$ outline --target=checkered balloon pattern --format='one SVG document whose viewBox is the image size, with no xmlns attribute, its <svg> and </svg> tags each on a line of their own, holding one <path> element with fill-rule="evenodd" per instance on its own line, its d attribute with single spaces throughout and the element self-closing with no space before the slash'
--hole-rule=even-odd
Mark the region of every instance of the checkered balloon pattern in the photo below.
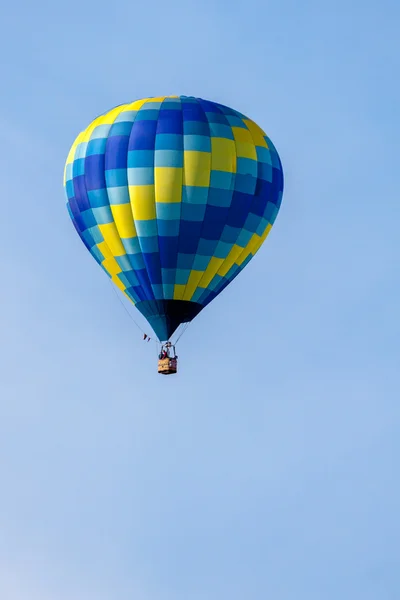
<svg viewBox="0 0 400 600">
<path fill-rule="evenodd" d="M 272 142 L 257 124 L 239 112 L 217 103 L 193 97 L 173 96 L 142 99 L 116 107 L 94 120 L 76 139 L 71 148 L 65 165 L 64 178 L 68 210 L 75 228 L 87 249 L 115 284 L 146 318 L 161 341 L 168 340 L 180 324 L 191 320 L 236 277 L 256 253 L 268 235 L 279 211 L 283 192 L 283 173 L 280 159 Z"/>
</svg>

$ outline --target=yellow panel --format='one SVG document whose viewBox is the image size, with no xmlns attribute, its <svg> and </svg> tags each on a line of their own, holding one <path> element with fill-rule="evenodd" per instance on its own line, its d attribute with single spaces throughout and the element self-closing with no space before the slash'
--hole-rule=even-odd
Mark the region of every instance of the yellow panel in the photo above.
<svg viewBox="0 0 400 600">
<path fill-rule="evenodd" d="M 112 282 L 122 291 L 123 291 L 127 288 L 126 287 L 116 274 L 111 277 Z"/>
<path fill-rule="evenodd" d="M 261 246 L 265 240 L 269 233 L 272 228 L 272 224 L 268 224 L 265 230 L 261 236 L 254 234 L 241 254 L 236 260 L 236 264 L 240 266 L 246 259 L 251 253 L 254 256 Z"/>
<path fill-rule="evenodd" d="M 258 240 L 253 244 L 250 250 L 250 251 L 253 255 L 254 256 L 260 248 L 263 243 L 268 235 L 272 228 L 272 224 L 268 224 L 268 226 L 260 238 L 258 235 Z"/>
<path fill-rule="evenodd" d="M 85 131 L 81 131 L 73 143 L 69 151 L 66 161 L 66 165 L 69 164 L 73 163 L 77 147 L 81 142 Z"/>
<path fill-rule="evenodd" d="M 233 265 L 237 259 L 243 251 L 243 248 L 235 244 L 219 269 L 217 274 L 222 277 L 224 277 Z"/>
<path fill-rule="evenodd" d="M 236 172 L 236 148 L 234 140 L 225 139 L 225 138 L 211 137 L 212 153 L 211 166 L 212 170 L 216 170 L 230 172 Z"/>
<path fill-rule="evenodd" d="M 268 148 L 268 145 L 264 138 L 265 134 L 264 132 L 257 124 L 250 120 L 243 120 L 246 125 L 251 133 L 254 143 L 256 146 Z"/>
<path fill-rule="evenodd" d="M 192 297 L 205 271 L 201 271 L 193 270 L 190 274 L 188 282 L 186 286 L 184 294 L 182 299 L 185 300 L 191 300 Z"/>
<path fill-rule="evenodd" d="M 117 229 L 114 223 L 110 223 L 104 224 L 98 226 L 101 233 L 109 249 L 113 256 L 122 256 L 126 254 L 125 250 L 119 237 Z"/>
<path fill-rule="evenodd" d="M 85 142 L 89 141 L 93 132 L 95 128 L 101 125 L 112 125 L 120 113 L 127 110 L 128 104 L 123 104 L 123 105 L 115 107 L 103 115 L 100 116 L 93 120 L 83 133 L 83 136 L 81 141 Z"/>
<path fill-rule="evenodd" d="M 104 258 L 112 258 L 113 256 L 105 241 L 101 242 L 96 245 L 99 251 L 103 254 Z"/>
<path fill-rule="evenodd" d="M 117 261 L 113 258 L 106 258 L 102 263 L 103 266 L 106 270 L 111 276 L 115 276 L 122 271 L 121 267 L 118 265 Z"/>
<path fill-rule="evenodd" d="M 237 142 L 236 144 L 237 156 L 241 158 L 247 158 L 255 160 L 257 160 L 257 153 L 256 148 L 253 141 L 252 141 L 248 143 L 242 142 Z"/>
<path fill-rule="evenodd" d="M 133 219 L 131 204 L 121 204 L 111 205 L 111 210 L 120 238 L 129 238 L 136 237 L 136 231 Z"/>
<path fill-rule="evenodd" d="M 138 110 L 149 100 L 148 98 L 144 98 L 144 99 L 135 100 L 135 101 L 131 103 L 126 105 L 125 111 L 131 111 Z"/>
<path fill-rule="evenodd" d="M 222 266 L 226 259 L 212 257 L 207 267 L 201 280 L 201 287 L 207 288 L 213 278 L 218 271 L 218 269 Z"/>
<path fill-rule="evenodd" d="M 155 195 L 155 187 L 152 183 L 151 185 L 143 185 L 129 186 L 129 193 L 134 220 L 152 220 L 156 218 Z"/>
<path fill-rule="evenodd" d="M 151 97 L 146 99 L 145 101 L 146 103 L 149 102 L 151 103 L 156 102 L 162 102 L 168 97 L 166 96 L 162 96 L 160 97 Z"/>
<path fill-rule="evenodd" d="M 184 151 L 184 161 L 183 184 L 189 186 L 208 187 L 210 182 L 211 158 L 211 153 L 198 151 Z"/>
<path fill-rule="evenodd" d="M 182 300 L 183 298 L 184 293 L 186 285 L 175 284 L 174 288 L 174 292 L 173 299 L 176 300 Z"/>
<path fill-rule="evenodd" d="M 155 198 L 156 202 L 168 202 L 177 203 L 181 202 L 182 192 L 182 185 L 183 169 L 180 167 L 157 167 L 154 169 L 155 185 Z"/>
<path fill-rule="evenodd" d="M 232 127 L 232 131 L 236 142 L 252 143 L 252 136 L 249 130 L 241 127 Z"/>
</svg>

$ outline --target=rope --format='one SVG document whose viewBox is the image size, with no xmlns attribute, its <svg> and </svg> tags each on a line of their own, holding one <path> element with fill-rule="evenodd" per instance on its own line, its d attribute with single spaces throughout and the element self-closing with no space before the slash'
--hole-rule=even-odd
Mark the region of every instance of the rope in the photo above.
<svg viewBox="0 0 400 600">
<path fill-rule="evenodd" d="M 174 345 L 177 345 L 179 341 L 185 332 L 187 331 L 188 327 L 191 324 L 188 322 L 186 322 L 183 326 L 182 330 L 180 334 L 174 343 Z"/>
<path fill-rule="evenodd" d="M 138 329 L 140 330 L 143 335 L 147 335 L 146 333 L 136 321 L 130 312 L 122 301 L 122 300 L 117 292 L 117 291 L 114 284 L 110 281 L 111 286 L 115 294 L 126 313 L 133 322 Z M 158 344 L 160 343 L 149 336 L 147 337 L 150 337 L 150 341 Z"/>
</svg>

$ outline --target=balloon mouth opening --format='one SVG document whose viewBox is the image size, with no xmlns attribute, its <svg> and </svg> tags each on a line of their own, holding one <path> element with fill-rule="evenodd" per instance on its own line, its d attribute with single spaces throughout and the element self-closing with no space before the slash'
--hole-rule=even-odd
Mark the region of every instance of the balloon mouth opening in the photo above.
<svg viewBox="0 0 400 600">
<path fill-rule="evenodd" d="M 148 300 L 139 302 L 134 306 L 139 310 L 149 323 L 157 336 L 161 342 L 168 341 L 179 326 L 183 323 L 187 323 L 193 320 L 200 312 L 205 307 L 199 303 L 182 300 Z"/>
</svg>

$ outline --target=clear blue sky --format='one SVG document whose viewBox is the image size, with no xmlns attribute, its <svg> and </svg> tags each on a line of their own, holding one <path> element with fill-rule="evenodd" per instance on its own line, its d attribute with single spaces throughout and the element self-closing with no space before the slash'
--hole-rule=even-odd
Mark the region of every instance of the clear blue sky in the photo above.
<svg viewBox="0 0 400 600">
<path fill-rule="evenodd" d="M 0 481 L 0 597 L 4 600 L 392 600 L 400 599 L 400 436 L 399 202 L 400 8 L 397 0 L 323 2 L 315 0 L 183 2 L 30 2 L 25 0 L 2 7 L 0 124 L 1 206 Z M 283 161 L 286 185 L 281 212 L 266 243 L 241 276 L 194 321 L 180 343 L 180 376 L 163 379 L 157 375 L 155 347 L 145 343 L 116 298 L 108 280 L 77 237 L 66 211 L 62 179 L 64 160 L 74 137 L 93 117 L 119 103 L 158 94 L 192 94 L 231 105 L 260 123 L 276 145 Z"/>
</svg>

